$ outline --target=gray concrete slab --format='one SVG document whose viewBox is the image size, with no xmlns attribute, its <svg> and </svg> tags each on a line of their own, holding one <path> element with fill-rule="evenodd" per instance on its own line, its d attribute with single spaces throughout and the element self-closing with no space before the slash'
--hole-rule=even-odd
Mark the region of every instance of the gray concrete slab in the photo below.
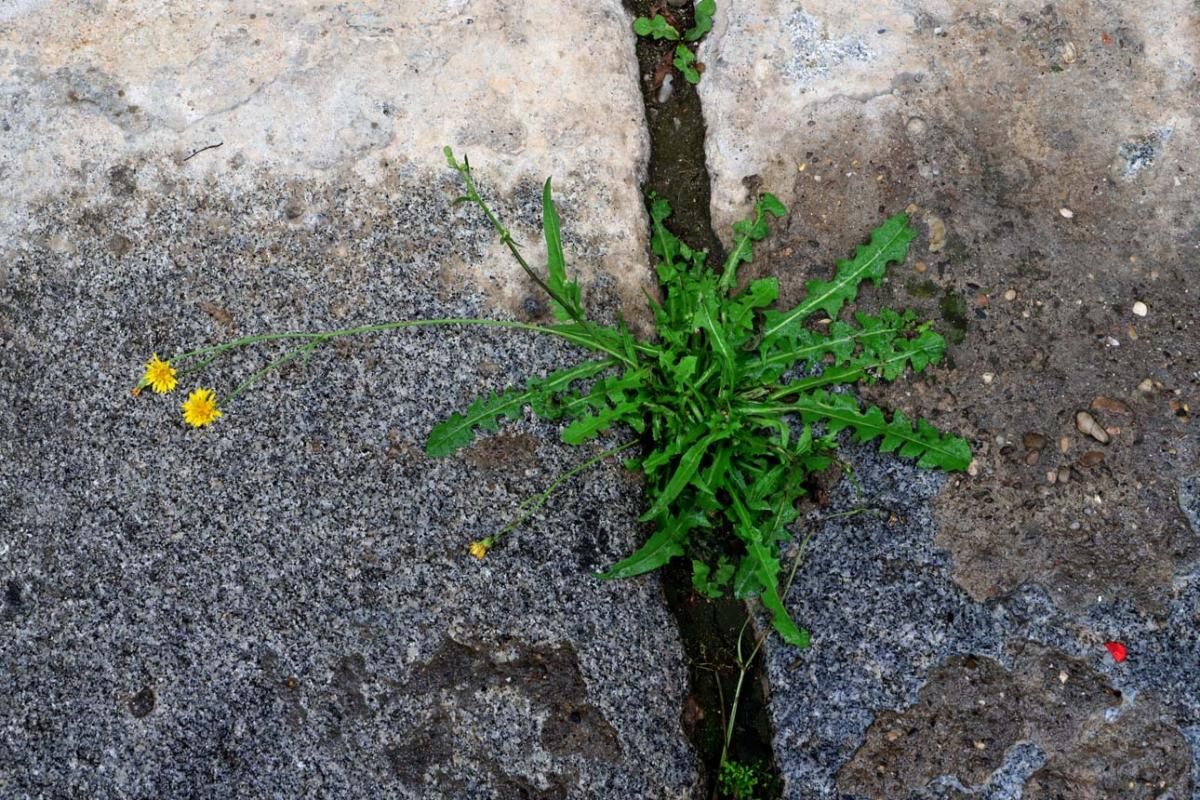
<svg viewBox="0 0 1200 800">
<path fill-rule="evenodd" d="M 1200 541 L 1186 519 L 1198 441 L 1189 417 L 1200 388 L 1195 279 L 1200 235 L 1196 8 L 1181 0 L 1145 3 L 917 2 L 783 4 L 763 1 L 725 6 L 701 55 L 714 226 L 723 234 L 760 190 L 774 192 L 792 213 L 759 256 L 756 272 L 780 275 L 785 303 L 800 298 L 806 278 L 823 277 L 885 216 L 908 208 L 921 232 L 909 263 L 860 299 L 860 308 L 909 307 L 935 321 L 950 341 L 947 364 L 924 378 L 866 392 L 866 396 L 970 437 L 977 457 L 970 474 L 933 487 L 931 478 L 886 459 L 859 462 L 866 495 L 881 493 L 903 521 L 893 528 L 863 518 L 824 529 L 791 603 L 814 631 L 814 650 L 800 655 L 774 648 L 769 661 L 778 752 L 791 797 L 1199 797 L 1191 741 L 1200 688 L 1196 681 L 1195 586 Z M 1077 412 L 1088 411 L 1108 433 L 1104 444 L 1076 428 Z M 1052 733 L 1036 717 L 1057 710 L 1073 721 Z M 1111 640 L 1127 644 L 1128 660 L 1117 665 L 1102 645 Z M 1045 661 L 1064 664 L 1062 685 L 1033 668 Z M 1080 697 L 1060 698 L 1064 687 L 1081 687 Z M 967 675 L 967 656 L 984 677 Z"/>
<path fill-rule="evenodd" d="M 611 585 L 590 576 L 637 545 L 638 484 L 611 463 L 579 479 L 482 562 L 468 556 L 466 545 L 506 524 L 521 501 L 591 454 L 558 444 L 556 427 L 524 420 L 458 457 L 432 461 L 422 453 L 429 428 L 478 395 L 573 362 L 578 353 L 548 340 L 476 328 L 412 331 L 333 344 L 229 405 L 213 428 L 191 431 L 180 419 L 181 394 L 129 396 L 147 358 L 255 332 L 339 327 L 400 318 L 475 315 L 536 320 L 546 311 L 499 250 L 479 213 L 449 206 L 458 189 L 440 154 L 443 143 L 470 154 L 486 189 L 522 241 L 537 242 L 541 180 L 555 175 L 572 264 L 584 274 L 585 299 L 608 319 L 644 281 L 645 222 L 638 190 L 646 148 L 627 17 L 618 3 L 262 4 L 87 4 L 55 2 L 11 4 L 0 13 L 0 169 L 3 173 L 0 347 L 0 797 L 44 797 L 689 797 L 699 776 L 679 725 L 687 673 L 656 577 Z M 279 350 L 242 351 L 179 387 L 214 386 L 220 396 Z"/>
</svg>

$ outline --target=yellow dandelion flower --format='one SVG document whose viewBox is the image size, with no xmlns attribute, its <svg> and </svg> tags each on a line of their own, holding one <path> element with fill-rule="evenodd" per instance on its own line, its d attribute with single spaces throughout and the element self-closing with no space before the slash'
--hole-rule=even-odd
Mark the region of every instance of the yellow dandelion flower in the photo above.
<svg viewBox="0 0 1200 800">
<path fill-rule="evenodd" d="M 186 423 L 196 428 L 202 427 L 210 424 L 222 416 L 223 412 L 218 409 L 216 396 L 212 389 L 199 388 L 192 392 L 182 406 L 183 415 Z"/>
<path fill-rule="evenodd" d="M 150 386 L 155 393 L 162 394 L 172 391 L 177 386 L 176 371 L 168 361 L 160 360 L 155 353 L 146 366 L 146 370 L 138 388 Z"/>
<path fill-rule="evenodd" d="M 486 556 L 490 549 L 494 544 L 494 537 L 488 537 L 484 539 L 472 542 L 469 548 L 469 553 L 476 558 L 481 560 Z"/>
</svg>

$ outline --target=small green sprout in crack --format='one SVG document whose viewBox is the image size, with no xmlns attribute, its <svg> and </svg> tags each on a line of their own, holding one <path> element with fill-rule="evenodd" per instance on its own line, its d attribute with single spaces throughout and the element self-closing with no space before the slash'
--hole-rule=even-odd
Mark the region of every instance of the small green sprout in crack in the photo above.
<svg viewBox="0 0 1200 800">
<path fill-rule="evenodd" d="M 687 81 L 692 84 L 698 84 L 700 80 L 701 72 L 703 65 L 696 62 L 695 56 L 687 46 L 680 44 L 676 49 L 673 63 Z"/>
<path fill-rule="evenodd" d="M 634 20 L 633 27 L 635 32 L 640 36 L 650 36 L 656 40 L 665 39 L 671 41 L 677 41 L 680 37 L 677 29 L 669 23 L 662 14 L 656 14 L 653 18 L 641 17 Z"/>
<path fill-rule="evenodd" d="M 756 800 L 760 797 L 771 796 L 771 793 L 762 792 L 774 779 L 767 768 L 760 763 L 749 764 L 731 760 L 721 762 L 717 785 L 722 794 L 736 800 Z"/>
<path fill-rule="evenodd" d="M 653 17 L 640 16 L 634 20 L 633 29 L 637 35 L 658 40 L 677 41 L 681 38 L 678 28 L 678 23 L 668 6 L 662 5 L 662 13 L 654 13 Z M 715 0 L 701 0 L 694 7 L 694 25 L 682 35 L 683 42 L 696 43 L 711 31 L 716 7 Z M 693 85 L 698 83 L 705 66 L 696 60 L 695 52 L 687 44 L 681 43 L 675 49 L 672 63 L 684 78 Z M 660 7 L 656 5 L 651 11 L 655 11 Z"/>
<path fill-rule="evenodd" d="M 526 407 L 541 419 L 564 422 L 562 441 L 579 447 L 609 431 L 629 431 L 624 442 L 589 458 L 522 505 L 515 520 L 501 531 L 470 544 L 470 554 L 481 559 L 548 499 L 562 483 L 605 460 L 633 451 L 625 464 L 644 473 L 650 535 L 639 549 L 598 576 L 618 580 L 649 572 L 680 556 L 692 558 L 695 585 L 710 597 L 728 593 L 741 600 L 757 598 L 786 643 L 807 648 L 811 637 L 786 612 L 780 582 L 782 545 L 788 541 L 809 476 L 834 464 L 838 434 L 847 429 L 860 441 L 878 440 L 881 450 L 916 460 L 921 467 L 965 470 L 972 454 L 963 439 L 860 402 L 848 389 L 857 384 L 896 380 L 908 370 L 920 372 L 943 358 L 945 340 L 910 312 L 856 313 L 853 322 L 839 319 L 839 311 L 855 300 L 861 283 L 881 280 L 889 264 L 904 262 L 914 233 L 903 213 L 886 220 L 850 258 L 839 262 L 832 280 L 809 280 L 805 299 L 790 309 L 775 309 L 779 285 L 773 276 L 739 286 L 738 268 L 752 260 L 754 244 L 768 237 L 770 219 L 785 216 L 786 208 L 769 193 L 759 198 L 750 217 L 735 224 L 732 250 L 719 271 L 707 263 L 708 252 L 691 248 L 666 229 L 671 210 L 666 200 L 650 197 L 652 244 L 663 301 L 647 296 L 658 334 L 653 341 L 639 341 L 623 322 L 606 326 L 587 317 L 579 284 L 568 277 L 558 215 L 548 179 L 543 190 L 543 232 L 548 254 L 545 275 L 534 269 L 477 190 L 467 158 L 459 162 L 448 147 L 445 156 L 466 187 L 458 202 L 477 205 L 522 269 L 550 298 L 555 323 L 538 325 L 502 320 L 459 318 L 393 321 L 327 331 L 271 333 L 244 337 L 150 362 L 135 390 L 162 389 L 235 349 L 271 343 L 291 346 L 248 377 L 220 402 L 223 408 L 271 372 L 297 360 L 306 362 L 314 351 L 337 338 L 423 326 L 476 325 L 517 329 L 561 338 L 593 354 L 590 359 L 478 399 L 431 430 L 425 451 L 432 457 L 447 457 L 471 443 L 478 433 L 498 431 L 502 418 L 521 418 Z M 184 406 L 185 421 L 197 428 L 215 422 L 223 413 L 212 390 L 202 389 Z"/>
</svg>

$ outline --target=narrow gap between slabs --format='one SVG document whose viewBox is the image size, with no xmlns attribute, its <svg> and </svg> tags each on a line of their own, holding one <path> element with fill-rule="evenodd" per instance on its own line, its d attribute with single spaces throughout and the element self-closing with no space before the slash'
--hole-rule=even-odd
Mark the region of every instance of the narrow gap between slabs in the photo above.
<svg viewBox="0 0 1200 800">
<path fill-rule="evenodd" d="M 698 93 L 671 65 L 678 42 L 638 37 L 637 52 L 640 82 L 651 146 L 645 191 L 669 200 L 673 212 L 666 226 L 686 244 L 709 250 L 709 263 L 722 263 L 726 253 L 712 227 L 710 215 L 710 181 L 705 158 L 705 125 Z M 709 798 L 723 797 L 716 788 L 728 704 L 738 677 L 736 664 L 737 639 L 748 614 L 746 604 L 731 598 L 711 600 L 693 591 L 690 560 L 674 559 L 661 572 L 667 605 L 675 618 L 689 665 L 690 692 L 682 714 L 682 727 L 698 751 L 706 771 Z M 760 656 L 748 672 L 728 756 L 741 763 L 761 765 L 777 788 L 780 784 L 772 746 L 773 739 Z M 681 32 L 695 23 L 691 0 L 677 7 L 662 0 L 624 0 L 625 7 L 635 17 L 667 12 L 675 17 Z M 778 791 L 761 793 L 757 797 L 778 797 Z M 662 88 L 667 75 L 671 76 L 669 91 Z"/>
</svg>

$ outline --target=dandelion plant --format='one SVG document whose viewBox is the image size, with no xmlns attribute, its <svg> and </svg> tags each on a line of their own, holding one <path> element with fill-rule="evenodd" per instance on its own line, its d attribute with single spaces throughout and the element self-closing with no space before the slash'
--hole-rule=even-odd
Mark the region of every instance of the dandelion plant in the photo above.
<svg viewBox="0 0 1200 800">
<path fill-rule="evenodd" d="M 931 468 L 965 470 L 972 454 L 964 439 L 940 432 L 927 422 L 862 404 L 850 390 L 855 384 L 896 380 L 908 370 L 920 372 L 943 358 L 945 340 L 910 312 L 855 313 L 852 321 L 839 317 L 864 282 L 880 282 L 889 264 L 903 263 L 914 234 L 904 213 L 885 220 L 851 258 L 838 262 L 832 280 L 810 280 L 803 301 L 788 310 L 775 308 L 780 286 L 773 276 L 739 285 L 738 268 L 753 259 L 753 246 L 767 237 L 770 219 L 785 216 L 786 209 L 772 194 L 762 195 L 749 218 L 735 224 L 732 249 L 719 270 L 707 264 L 708 252 L 690 248 L 665 227 L 672 210 L 664 199 L 649 198 L 655 272 L 662 289 L 661 302 L 647 295 L 658 335 L 651 341 L 640 341 L 623 322 L 606 326 L 587 316 L 579 283 L 569 280 L 550 180 L 544 184 L 542 203 L 547 262 L 544 274 L 533 268 L 477 190 L 469 163 L 445 149 L 448 165 L 460 175 L 466 191 L 457 201 L 480 208 L 519 265 L 548 296 L 555 323 L 536 325 L 498 320 L 458 319 L 398 321 L 323 332 L 264 334 L 195 350 L 165 362 L 153 357 L 137 389 L 174 387 L 176 363 L 183 373 L 200 369 L 228 350 L 267 341 L 292 340 L 296 346 L 245 380 L 223 403 L 249 388 L 258 378 L 338 337 L 429 325 L 468 324 L 517 328 L 562 338 L 592 354 L 588 360 L 478 399 L 431 430 L 425 450 L 430 457 L 447 457 L 529 409 L 540 419 L 563 422 L 561 437 L 569 445 L 581 445 L 612 429 L 632 433 L 626 441 L 583 462 L 520 507 L 517 518 L 491 536 L 470 544 L 470 553 L 480 559 L 567 480 L 606 458 L 626 454 L 628 466 L 644 473 L 648 536 L 640 548 L 598 576 L 618 580 L 649 572 L 678 557 L 692 556 L 694 585 L 710 596 L 758 597 L 784 641 L 802 648 L 809 644 L 809 633 L 791 619 L 780 596 L 781 551 L 811 475 L 832 465 L 842 431 Z M 185 403 L 185 421 L 195 426 L 210 424 L 222 414 L 210 389 Z"/>
</svg>

